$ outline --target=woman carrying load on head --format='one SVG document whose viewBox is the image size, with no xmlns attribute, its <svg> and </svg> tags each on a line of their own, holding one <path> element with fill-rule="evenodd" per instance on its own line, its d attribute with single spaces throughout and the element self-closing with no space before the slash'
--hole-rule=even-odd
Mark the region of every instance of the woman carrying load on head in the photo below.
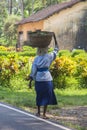
<svg viewBox="0 0 87 130">
<path fill-rule="evenodd" d="M 30 88 L 31 86 L 31 81 L 34 80 L 35 82 L 36 98 L 36 102 L 37 108 L 38 110 L 36 115 L 39 116 L 40 116 L 40 107 L 43 106 L 43 117 L 44 119 L 48 118 L 46 116 L 47 106 L 50 105 L 56 105 L 57 103 L 56 97 L 53 89 L 53 80 L 51 74 L 49 70 L 49 68 L 53 60 L 55 60 L 56 56 L 58 52 L 58 45 L 56 41 L 55 40 L 55 44 L 54 51 L 50 53 L 48 53 L 48 47 L 42 48 L 37 48 L 37 55 L 33 62 L 32 67 L 31 73 L 29 77 L 30 81 Z M 53 33 L 54 38 L 55 38 L 55 34 Z"/>
</svg>

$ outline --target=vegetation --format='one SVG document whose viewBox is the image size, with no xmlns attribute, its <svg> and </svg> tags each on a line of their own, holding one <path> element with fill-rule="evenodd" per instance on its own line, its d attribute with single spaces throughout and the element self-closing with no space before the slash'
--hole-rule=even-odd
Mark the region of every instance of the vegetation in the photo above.
<svg viewBox="0 0 87 130">
<path fill-rule="evenodd" d="M 32 84 L 32 89 L 29 89 L 28 86 L 29 81 L 26 81 L 26 78 L 29 74 L 31 70 L 31 66 L 35 56 L 36 51 L 37 50 L 27 46 L 24 46 L 21 52 L 16 52 L 15 48 L 11 46 L 8 47 L 0 46 L 0 101 L 12 104 L 12 105 L 20 107 L 29 111 L 34 112 L 33 110 L 36 109 L 36 105 L 35 100 L 36 94 L 34 88 L 34 81 Z M 54 106 L 49 106 L 48 110 L 49 112 L 54 109 L 58 109 L 64 107 L 79 106 L 83 106 L 87 105 L 87 54 L 85 51 L 79 50 L 75 50 L 71 52 L 70 52 L 67 50 L 60 50 L 56 59 L 50 67 L 50 70 L 53 76 L 53 78 L 56 96 L 58 101 L 58 105 Z M 49 48 L 49 52 L 53 49 L 51 48 L 50 50 Z"/>
<path fill-rule="evenodd" d="M 52 64 L 50 67 L 50 70 L 52 74 L 55 88 L 61 89 L 72 88 L 73 84 L 75 87 L 73 87 L 78 89 L 82 88 L 87 88 L 87 53 L 83 50 L 75 50 L 71 52 L 70 53 L 67 49 L 65 52 L 62 50 L 61 51 L 60 50 L 56 59 Z M 13 87 L 12 82 L 12 80 L 17 76 L 22 77 L 23 79 L 30 73 L 30 69 L 36 52 L 36 49 L 34 49 L 30 47 L 24 46 L 21 52 L 16 52 L 15 48 L 9 47 L 0 46 L 0 73 L 0 82 L 1 86 L 5 86 L 9 87 L 9 85 L 12 89 L 11 84 Z M 49 51 L 50 52 L 51 48 Z M 16 88 L 17 89 L 20 87 Z"/>
<path fill-rule="evenodd" d="M 53 4 L 60 2 L 67 1 L 65 0 L 2 0 L 0 3 L 0 101 L 9 103 L 23 108 L 27 107 L 36 108 L 35 101 L 35 100 L 34 81 L 32 84 L 32 89 L 28 89 L 28 81 L 25 80 L 26 76 L 28 76 L 31 70 L 31 66 L 34 59 L 36 53 L 36 49 L 27 46 L 23 46 L 21 52 L 16 52 L 15 46 L 17 42 L 17 29 L 15 25 L 15 23 L 19 21 L 20 19 L 28 17 L 32 14 L 37 12 L 39 10 Z M 49 107 L 49 112 L 51 109 L 57 109 L 62 107 L 73 106 L 83 106 L 87 105 L 87 53 L 83 50 L 77 49 L 79 50 L 74 50 L 71 52 L 67 50 L 60 50 L 56 59 L 50 67 L 50 70 L 53 76 L 53 78 L 54 86 L 58 102 L 58 103 L 59 104 L 54 107 Z M 49 52 L 53 49 L 52 48 L 48 50 L 50 51 Z"/>
<path fill-rule="evenodd" d="M 17 36 L 17 25 L 16 27 L 15 23 L 20 20 L 20 17 L 19 17 L 15 15 L 12 15 L 8 16 L 4 23 L 3 31 L 4 39 L 5 43 L 2 44 L 6 44 L 8 46 L 15 45 L 17 41 L 18 37 Z"/>
<path fill-rule="evenodd" d="M 3 45 L 9 46 L 10 45 L 16 45 L 17 41 L 17 30 L 16 26 L 14 26 L 17 22 L 23 18 L 24 18 L 28 17 L 34 13 L 35 13 L 40 10 L 47 7 L 47 6 L 62 2 L 68 1 L 70 0 L 13 0 L 15 1 L 11 0 L 4 0 L 0 2 L 0 8 L 1 6 L 0 11 L 0 44 Z M 86 27 L 87 29 L 87 26 Z"/>
<path fill-rule="evenodd" d="M 41 10 L 41 9 L 53 4 L 55 4 L 59 2 L 63 2 L 65 0 L 2 0 L 4 1 L 0 1 L 0 44 L 3 45 L 9 46 L 10 45 L 16 45 L 17 41 L 17 26 L 15 26 L 17 22 L 23 18 L 29 17 L 31 14 L 35 13 L 39 10 Z"/>
<path fill-rule="evenodd" d="M 6 102 L 15 106 L 17 106 L 23 108 L 28 107 L 33 109 L 37 107 L 36 106 L 35 100 L 36 94 L 34 90 L 34 86 L 32 89 L 28 89 L 27 84 L 27 83 L 22 80 L 19 81 L 19 80 L 16 79 L 16 81 L 18 81 L 16 84 L 16 82 L 14 83 L 18 86 L 19 85 L 20 90 L 14 90 L 14 91 L 10 89 L 2 87 L 0 87 L 0 101 L 5 102 Z M 61 90 L 55 89 L 56 96 L 58 101 L 58 105 L 53 106 L 49 106 L 49 111 L 53 109 L 57 109 L 59 108 L 73 106 L 71 107 L 76 106 L 83 106 L 87 105 L 87 89 L 76 89 L 76 90 L 72 88 L 73 89 L 63 89 Z M 26 87 L 25 85 L 26 83 Z M 21 87 L 22 85 L 22 89 Z"/>
</svg>

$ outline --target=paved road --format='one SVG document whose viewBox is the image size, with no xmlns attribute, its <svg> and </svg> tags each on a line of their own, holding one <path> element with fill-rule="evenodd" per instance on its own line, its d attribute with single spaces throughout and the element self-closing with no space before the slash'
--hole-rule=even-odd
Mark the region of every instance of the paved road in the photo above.
<svg viewBox="0 0 87 130">
<path fill-rule="evenodd" d="M 71 130 L 67 128 L 58 124 L 52 122 L 48 120 L 45 120 L 41 118 L 39 118 L 29 113 L 18 109 L 2 103 L 0 103 L 0 130 Z"/>
</svg>

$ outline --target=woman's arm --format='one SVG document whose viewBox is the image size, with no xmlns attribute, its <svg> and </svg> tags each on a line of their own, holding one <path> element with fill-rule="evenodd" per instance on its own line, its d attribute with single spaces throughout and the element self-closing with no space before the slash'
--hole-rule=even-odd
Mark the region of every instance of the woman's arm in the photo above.
<svg viewBox="0 0 87 130">
<path fill-rule="evenodd" d="M 56 38 L 55 33 L 53 33 L 53 37 L 55 42 L 54 51 L 53 52 L 54 56 L 53 61 L 55 59 L 59 50 L 58 42 L 57 42 Z"/>
<path fill-rule="evenodd" d="M 59 48 L 58 43 L 56 39 L 55 33 L 53 31 L 53 36 L 55 43 L 55 47 L 58 48 Z"/>
</svg>

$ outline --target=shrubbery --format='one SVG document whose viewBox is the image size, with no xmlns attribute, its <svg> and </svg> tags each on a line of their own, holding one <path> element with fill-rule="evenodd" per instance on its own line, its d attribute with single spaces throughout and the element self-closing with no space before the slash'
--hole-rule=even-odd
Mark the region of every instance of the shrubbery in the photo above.
<svg viewBox="0 0 87 130">
<path fill-rule="evenodd" d="M 64 57 L 66 56 L 62 56 L 57 58 L 56 59 L 51 66 L 51 72 L 53 76 L 54 82 L 55 85 L 56 83 L 56 87 L 61 88 L 65 88 L 66 86 L 66 77 L 70 77 L 74 76 L 74 75 L 76 72 L 76 62 L 71 59 L 73 58 Z"/>
<path fill-rule="evenodd" d="M 57 57 L 50 67 L 50 70 L 52 74 L 55 88 L 61 88 L 63 89 L 68 87 L 81 88 L 87 88 L 87 53 L 83 50 L 75 50 L 71 52 L 70 52 L 67 50 L 60 50 Z M 16 52 L 13 50 L 15 49 L 8 51 L 8 49 L 4 47 L 1 47 L 0 56 L 0 86 L 12 87 L 17 89 L 18 89 L 23 86 L 20 86 L 18 87 L 17 83 L 13 83 L 17 81 L 23 84 L 23 83 L 27 83 L 29 82 L 25 81 L 26 76 L 30 73 L 31 69 L 32 62 L 33 62 L 36 51 L 37 50 L 29 47 L 23 47 L 23 48 L 22 52 Z M 50 51 L 49 52 L 53 49 L 52 48 L 48 50 Z M 17 88 L 16 87 L 17 85 Z"/>
<path fill-rule="evenodd" d="M 10 54 L 7 56 L 0 56 L 0 86 L 12 87 L 10 85 L 10 81 L 13 77 L 14 79 L 14 76 L 18 74 L 22 71 L 23 71 L 23 70 L 25 67 L 29 62 L 29 57 L 18 56 L 17 54 Z M 28 73 L 28 70 L 27 71 Z"/>
<path fill-rule="evenodd" d="M 51 74 L 52 72 L 55 87 L 59 88 L 63 88 L 70 87 L 69 82 L 71 82 L 72 78 L 75 82 L 74 82 L 72 82 L 71 86 L 72 87 L 73 85 L 74 88 L 74 85 L 75 85 L 74 83 L 76 82 L 76 83 L 77 88 L 87 88 L 87 53 L 83 50 L 74 50 L 74 52 L 71 52 L 71 56 L 64 52 L 68 52 L 67 51 L 61 51 L 60 55 L 56 59 L 51 66 Z M 65 54 L 67 55 L 65 57 L 64 54 Z M 63 52 L 63 54 L 61 53 Z"/>
</svg>

